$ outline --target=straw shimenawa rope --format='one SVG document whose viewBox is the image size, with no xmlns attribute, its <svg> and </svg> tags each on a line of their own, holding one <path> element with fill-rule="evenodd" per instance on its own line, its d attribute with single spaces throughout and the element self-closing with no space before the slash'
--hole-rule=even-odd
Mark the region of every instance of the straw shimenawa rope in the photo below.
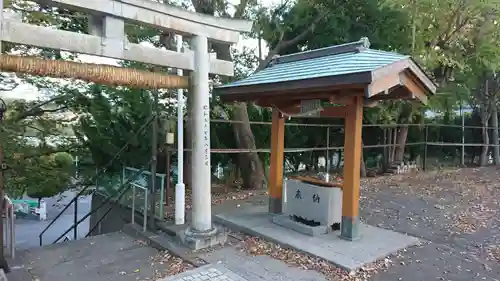
<svg viewBox="0 0 500 281">
<path fill-rule="evenodd" d="M 151 72 L 130 68 L 125 68 L 107 65 L 55 60 L 50 60 L 31 57 L 25 57 L 2 54 L 0 56 L 0 70 L 41 76 L 45 76 L 57 78 L 73 78 L 95 83 L 113 86 L 127 86 L 133 88 L 149 88 L 153 89 L 170 88 L 188 88 L 189 82 L 187 77 L 168 75 L 156 72 Z"/>
</svg>

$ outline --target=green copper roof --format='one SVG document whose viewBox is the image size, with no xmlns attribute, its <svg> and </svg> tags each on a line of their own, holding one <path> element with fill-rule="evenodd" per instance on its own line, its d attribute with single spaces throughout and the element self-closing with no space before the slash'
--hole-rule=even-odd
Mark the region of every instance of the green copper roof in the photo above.
<svg viewBox="0 0 500 281">
<path fill-rule="evenodd" d="M 365 37 L 361 41 L 340 45 L 278 57 L 271 61 L 266 68 L 244 79 L 231 83 L 217 87 L 218 88 L 228 88 L 233 87 L 275 83 L 335 76 L 365 72 L 369 72 L 401 60 L 408 59 L 408 56 L 390 52 L 369 49 L 369 43 Z"/>
</svg>

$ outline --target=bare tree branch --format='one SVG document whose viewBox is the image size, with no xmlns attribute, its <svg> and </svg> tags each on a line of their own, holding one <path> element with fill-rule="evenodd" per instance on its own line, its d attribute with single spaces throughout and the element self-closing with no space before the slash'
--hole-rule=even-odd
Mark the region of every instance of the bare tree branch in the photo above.
<svg viewBox="0 0 500 281">
<path fill-rule="evenodd" d="M 69 107 L 65 106 L 55 109 L 42 109 L 42 107 L 49 104 L 63 99 L 66 98 L 66 95 L 60 95 L 62 96 L 57 96 L 50 99 L 46 101 L 40 103 L 36 105 L 30 109 L 24 112 L 17 116 L 16 120 L 19 121 L 26 118 L 33 116 L 38 116 L 44 114 L 42 113 L 51 112 L 55 112 L 66 109 Z"/>
<path fill-rule="evenodd" d="M 53 154 L 61 152 L 68 152 L 72 150 L 80 147 L 80 145 L 75 145 L 77 144 L 69 146 L 55 149 L 48 149 L 42 152 L 34 154 L 27 155 L 23 155 L 23 159 L 27 159 L 39 157 L 43 156 L 47 156 Z"/>
<path fill-rule="evenodd" d="M 243 16 L 248 5 L 250 0 L 242 0 L 238 6 L 237 5 L 236 10 L 234 14 L 233 18 L 237 19 L 241 19 Z"/>
<path fill-rule="evenodd" d="M 304 30 L 299 34 L 293 38 L 289 40 L 282 40 L 278 43 L 274 49 L 269 51 L 269 52 L 265 59 L 260 62 L 258 67 L 256 71 L 259 71 L 265 68 L 275 55 L 277 55 L 284 49 L 293 45 L 297 44 L 301 41 L 307 36 L 314 31 L 317 24 L 326 17 L 326 13 L 321 12 L 318 16 L 308 27 L 308 28 Z M 284 35 L 282 31 L 281 38 L 283 39 Z"/>
</svg>

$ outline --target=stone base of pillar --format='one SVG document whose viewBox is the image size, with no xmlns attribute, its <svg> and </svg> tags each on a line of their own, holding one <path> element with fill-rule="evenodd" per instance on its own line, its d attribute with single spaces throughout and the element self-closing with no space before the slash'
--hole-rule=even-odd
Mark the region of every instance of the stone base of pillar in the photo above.
<svg viewBox="0 0 500 281">
<path fill-rule="evenodd" d="M 359 228 L 359 218 L 357 217 L 352 217 L 342 216 L 341 225 L 341 233 L 340 238 L 345 239 L 343 240 L 354 241 L 358 240 L 361 238 Z"/>
<path fill-rule="evenodd" d="M 269 197 L 269 213 L 274 214 L 282 214 L 283 212 L 283 208 L 282 199 L 280 198 L 275 198 Z"/>
<path fill-rule="evenodd" d="M 309 226 L 305 224 L 296 221 L 292 219 L 290 215 L 284 214 L 280 214 L 282 215 L 277 215 L 273 216 L 272 221 L 276 224 L 285 228 L 287 228 L 309 236 L 318 236 L 326 234 L 333 232 L 332 227 L 324 225 L 314 226 Z"/>
<path fill-rule="evenodd" d="M 224 245 L 227 241 L 229 231 L 225 228 L 221 226 L 214 226 L 211 230 L 204 232 L 200 232 L 195 230 L 190 227 L 181 232 L 179 236 L 184 244 L 191 249 L 198 250 L 207 248 L 219 245 Z"/>
</svg>

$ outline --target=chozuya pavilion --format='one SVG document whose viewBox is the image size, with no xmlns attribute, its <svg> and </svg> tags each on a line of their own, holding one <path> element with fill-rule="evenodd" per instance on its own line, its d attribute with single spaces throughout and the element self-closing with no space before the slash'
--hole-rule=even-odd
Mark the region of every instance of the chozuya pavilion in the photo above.
<svg viewBox="0 0 500 281">
<path fill-rule="evenodd" d="M 350 240 L 358 239 L 359 232 L 360 162 L 361 157 L 363 106 L 374 106 L 381 100 L 415 100 L 424 104 L 436 91 L 436 86 L 411 57 L 396 53 L 371 49 L 367 37 L 355 42 L 287 55 L 274 57 L 264 69 L 242 80 L 217 87 L 214 92 L 225 102 L 254 102 L 259 106 L 272 108 L 272 126 L 269 185 L 269 213 L 282 214 L 283 201 L 284 126 L 286 116 L 330 117 L 345 118 L 345 125 L 343 183 L 341 187 L 341 206 L 336 206 L 341 211 L 341 237 Z M 302 202 L 302 209 L 315 208 L 313 200 Z M 329 186 L 328 183 L 310 183 L 306 186 Z M 323 212 L 331 212 L 323 208 Z M 289 197 L 287 204 L 291 202 Z"/>
</svg>

